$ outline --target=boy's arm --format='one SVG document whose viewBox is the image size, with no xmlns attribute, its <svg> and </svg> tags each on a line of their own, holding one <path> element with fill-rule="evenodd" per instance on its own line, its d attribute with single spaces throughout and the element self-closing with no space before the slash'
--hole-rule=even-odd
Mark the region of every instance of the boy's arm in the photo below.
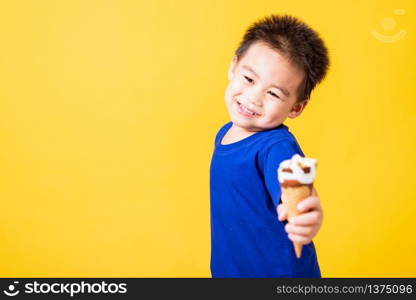
<svg viewBox="0 0 416 300">
<path fill-rule="evenodd" d="M 286 224 L 285 229 L 288 234 L 289 239 L 296 243 L 307 244 L 315 237 L 321 226 L 323 216 L 319 198 L 315 189 L 313 189 L 313 194 L 299 203 L 298 209 L 303 212 L 302 214 L 290 219 L 288 224 Z M 287 213 L 280 199 L 281 195 L 281 191 L 277 176 L 277 170 L 280 164 L 283 160 L 290 159 L 295 153 L 302 155 L 301 151 L 294 142 L 287 140 L 278 143 L 272 146 L 266 155 L 264 169 L 265 183 L 277 211 L 278 218 L 281 222 L 287 219 Z"/>
</svg>

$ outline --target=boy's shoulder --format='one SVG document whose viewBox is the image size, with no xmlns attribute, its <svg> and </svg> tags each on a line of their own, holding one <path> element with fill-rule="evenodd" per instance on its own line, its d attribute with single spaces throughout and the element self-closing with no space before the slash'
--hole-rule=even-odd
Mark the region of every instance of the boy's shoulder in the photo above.
<svg viewBox="0 0 416 300">
<path fill-rule="evenodd" d="M 272 146 L 276 144 L 290 142 L 297 143 L 295 136 L 290 132 L 288 127 L 286 125 L 282 124 L 277 127 L 276 128 L 265 131 L 264 132 L 263 141 L 265 145 Z"/>
<path fill-rule="evenodd" d="M 258 132 L 255 137 L 251 138 L 251 142 L 246 146 L 252 146 L 249 148 L 256 148 L 256 152 L 265 153 L 269 152 L 274 149 L 276 151 L 280 150 L 279 149 L 283 150 L 286 148 L 292 151 L 301 152 L 300 147 L 294 135 L 290 132 L 288 126 L 282 124 L 277 127 L 272 129 L 267 130 Z M 218 131 L 215 138 L 215 145 L 218 145 L 221 139 L 232 126 L 232 122 L 228 122 L 221 126 L 221 127 Z"/>
<path fill-rule="evenodd" d="M 269 132 L 269 134 L 263 138 L 262 144 L 259 150 L 260 155 L 267 156 L 271 155 L 276 156 L 281 156 L 285 159 L 296 153 L 303 154 L 299 144 L 295 136 L 291 133 L 287 127 L 283 125 L 283 126 Z"/>
<path fill-rule="evenodd" d="M 260 132 L 258 140 L 258 145 L 259 151 L 263 152 L 267 152 L 275 148 L 281 148 L 283 144 L 283 146 L 287 146 L 296 147 L 298 143 L 294 135 L 292 134 L 287 126 L 281 123 L 278 127 Z"/>
</svg>

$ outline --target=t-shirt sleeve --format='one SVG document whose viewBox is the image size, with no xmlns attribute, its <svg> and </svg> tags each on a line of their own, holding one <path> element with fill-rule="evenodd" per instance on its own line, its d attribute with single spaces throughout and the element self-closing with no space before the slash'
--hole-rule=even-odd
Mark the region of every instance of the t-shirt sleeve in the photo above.
<svg viewBox="0 0 416 300">
<path fill-rule="evenodd" d="M 278 179 L 277 171 L 280 164 L 283 160 L 289 159 L 295 154 L 303 155 L 302 151 L 296 142 L 291 140 L 283 140 L 272 145 L 268 150 L 265 155 L 264 166 L 264 177 L 266 188 L 270 195 L 275 207 L 280 203 L 280 199 L 281 193 L 280 185 Z"/>
</svg>

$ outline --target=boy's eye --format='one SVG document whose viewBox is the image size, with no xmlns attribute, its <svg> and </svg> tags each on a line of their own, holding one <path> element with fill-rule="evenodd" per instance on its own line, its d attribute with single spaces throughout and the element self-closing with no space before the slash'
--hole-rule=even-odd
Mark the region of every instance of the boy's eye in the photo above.
<svg viewBox="0 0 416 300">
<path fill-rule="evenodd" d="M 280 99 L 280 97 L 274 93 L 270 91 L 269 90 L 269 94 L 272 95 L 272 96 L 277 98 Z"/>
<path fill-rule="evenodd" d="M 253 81 L 252 79 L 246 76 L 243 77 L 250 83 L 254 82 Z"/>
</svg>

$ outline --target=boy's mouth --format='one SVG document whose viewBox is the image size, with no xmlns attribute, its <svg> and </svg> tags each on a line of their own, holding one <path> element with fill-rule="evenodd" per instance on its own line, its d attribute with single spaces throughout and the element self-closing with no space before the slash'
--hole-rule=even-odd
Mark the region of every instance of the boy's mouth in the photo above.
<svg viewBox="0 0 416 300">
<path fill-rule="evenodd" d="M 237 104 L 239 108 L 239 112 L 245 116 L 250 117 L 252 117 L 261 116 L 255 112 L 252 111 L 245 106 L 241 103 L 238 101 L 236 101 Z"/>
</svg>

